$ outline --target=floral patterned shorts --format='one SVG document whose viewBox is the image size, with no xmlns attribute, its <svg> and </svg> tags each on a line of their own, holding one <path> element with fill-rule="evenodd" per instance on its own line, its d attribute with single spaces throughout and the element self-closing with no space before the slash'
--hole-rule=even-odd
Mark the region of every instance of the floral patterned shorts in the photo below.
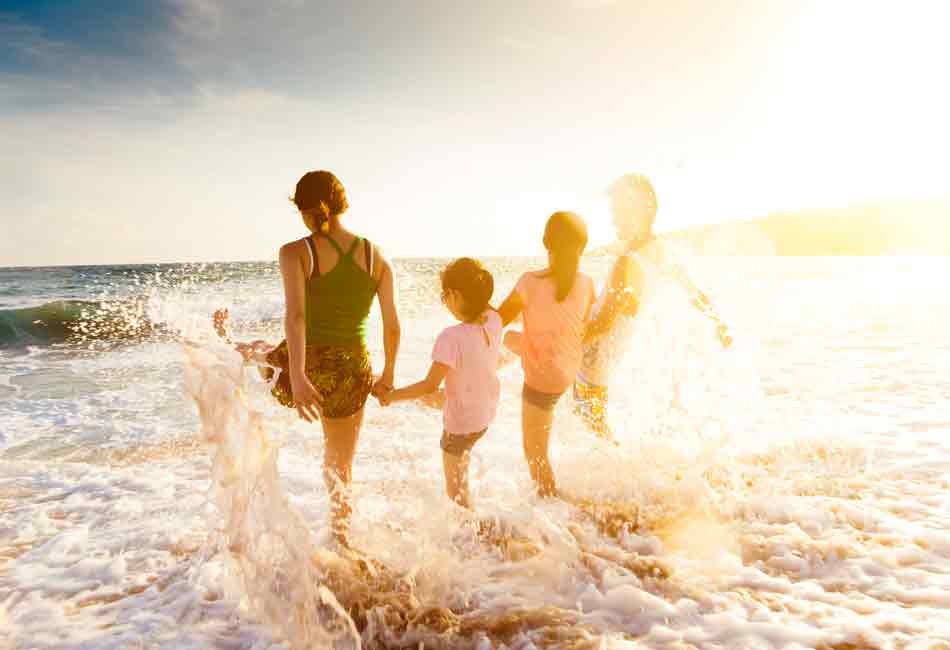
<svg viewBox="0 0 950 650">
<path fill-rule="evenodd" d="M 363 345 L 348 346 L 307 346 L 305 366 L 307 375 L 323 402 L 322 411 L 325 417 L 334 419 L 352 416 L 363 408 L 373 385 L 372 369 L 368 352 Z M 266 356 L 268 363 L 281 371 L 271 392 L 280 404 L 295 409 L 288 370 L 289 359 L 286 341 L 282 342 Z"/>
<path fill-rule="evenodd" d="M 581 417 L 593 432 L 602 437 L 611 438 L 607 417 L 607 402 L 608 394 L 607 387 L 587 383 L 578 378 L 574 385 L 573 396 L 575 401 L 574 408 L 574 413 Z"/>
</svg>

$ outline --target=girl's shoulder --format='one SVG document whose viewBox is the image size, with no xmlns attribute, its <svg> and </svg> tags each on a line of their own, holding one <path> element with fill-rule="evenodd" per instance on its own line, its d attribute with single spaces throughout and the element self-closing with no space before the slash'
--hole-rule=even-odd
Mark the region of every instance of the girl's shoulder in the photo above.
<svg viewBox="0 0 950 650">
<path fill-rule="evenodd" d="M 591 287 L 595 285 L 594 281 L 591 276 L 584 272 L 578 270 L 577 275 L 577 283 L 585 287 L 590 285 Z"/>
<path fill-rule="evenodd" d="M 529 270 L 525 272 L 521 275 L 521 279 L 525 279 L 540 280 L 549 277 L 549 271 L 546 269 L 537 269 L 533 270 Z"/>
<path fill-rule="evenodd" d="M 525 289 L 530 286 L 534 286 L 548 278 L 549 280 L 549 276 L 546 271 L 542 269 L 543 270 L 530 270 L 523 273 L 519 278 L 516 284 L 516 289 Z"/>
</svg>

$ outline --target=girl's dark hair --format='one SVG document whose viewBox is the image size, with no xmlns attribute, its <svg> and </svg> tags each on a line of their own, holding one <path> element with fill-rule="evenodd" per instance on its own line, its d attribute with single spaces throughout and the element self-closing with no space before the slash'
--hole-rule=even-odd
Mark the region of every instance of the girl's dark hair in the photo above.
<svg viewBox="0 0 950 650">
<path fill-rule="evenodd" d="M 551 261 L 550 276 L 553 276 L 556 286 L 556 294 L 558 302 L 565 300 L 574 286 L 581 256 L 587 244 L 588 238 L 587 226 L 583 219 L 575 213 L 566 211 L 553 213 L 546 223 L 543 242 L 550 255 Z"/>
<path fill-rule="evenodd" d="M 465 257 L 454 260 L 441 273 L 442 291 L 455 290 L 460 292 L 464 305 L 463 315 L 466 321 L 472 321 L 476 319 L 488 308 L 494 289 L 494 281 L 492 275 L 475 259 Z"/>
<path fill-rule="evenodd" d="M 321 170 L 308 172 L 301 177 L 296 186 L 294 195 L 291 200 L 300 211 L 318 209 L 322 214 L 318 227 L 324 230 L 332 216 L 341 214 L 347 210 L 348 204 L 345 190 L 339 179 L 332 172 Z"/>
</svg>

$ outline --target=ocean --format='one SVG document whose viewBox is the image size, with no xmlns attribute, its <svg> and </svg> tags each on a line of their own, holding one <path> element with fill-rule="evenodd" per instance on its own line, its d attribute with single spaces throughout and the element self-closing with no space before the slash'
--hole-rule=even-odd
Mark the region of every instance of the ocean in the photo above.
<svg viewBox="0 0 950 650">
<path fill-rule="evenodd" d="M 238 338 L 281 340 L 283 301 L 278 270 L 273 262 L 0 269 L 0 649 L 275 648 L 695 648 L 950 649 L 950 294 L 943 285 L 950 259 L 901 257 L 860 258 L 698 257 L 685 260 L 732 327 L 736 343 L 727 351 L 673 283 L 658 283 L 637 318 L 630 349 L 610 386 L 612 442 L 594 437 L 572 413 L 567 397 L 558 407 L 552 441 L 553 468 L 573 503 L 534 497 L 520 445 L 520 369 L 515 362 L 500 370 L 503 395 L 498 418 L 473 453 L 471 479 L 476 517 L 494 522 L 494 536 L 474 535 L 472 518 L 444 497 L 440 449 L 441 415 L 413 402 L 383 408 L 371 399 L 354 464 L 353 553 L 342 552 L 329 542 L 321 431 L 270 400 L 266 384 L 211 332 L 210 315 L 228 306 Z M 424 376 L 435 335 L 452 321 L 439 300 L 438 273 L 446 259 L 395 262 L 403 337 L 396 382 L 403 385 Z M 496 280 L 496 304 L 537 259 L 485 259 Z M 369 343 L 375 367 L 382 367 L 381 326 L 374 307 Z M 607 270 L 603 258 L 583 263 L 599 284 Z"/>
</svg>

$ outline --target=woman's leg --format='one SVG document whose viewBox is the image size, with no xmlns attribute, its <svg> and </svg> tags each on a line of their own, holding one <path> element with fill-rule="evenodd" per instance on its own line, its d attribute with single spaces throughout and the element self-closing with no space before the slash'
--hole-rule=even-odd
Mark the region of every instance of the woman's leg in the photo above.
<svg viewBox="0 0 950 650">
<path fill-rule="evenodd" d="M 351 510 L 350 501 L 350 488 L 352 477 L 352 465 L 365 410 L 361 408 L 355 415 L 343 418 L 321 418 L 325 441 L 324 478 L 330 498 L 330 526 L 333 537 L 342 545 L 348 546 L 348 540 Z"/>
<path fill-rule="evenodd" d="M 466 452 L 459 456 L 443 451 L 443 464 L 447 494 L 451 500 L 466 508 L 471 509 L 468 480 L 468 472 L 470 457 L 470 452 Z"/>
<path fill-rule="evenodd" d="M 522 398 L 522 407 L 523 446 L 525 457 L 528 463 L 530 475 L 536 484 L 539 496 L 545 497 L 556 496 L 557 492 L 554 474 L 548 456 L 549 445 L 554 413 L 552 409 L 543 409 Z"/>
</svg>

